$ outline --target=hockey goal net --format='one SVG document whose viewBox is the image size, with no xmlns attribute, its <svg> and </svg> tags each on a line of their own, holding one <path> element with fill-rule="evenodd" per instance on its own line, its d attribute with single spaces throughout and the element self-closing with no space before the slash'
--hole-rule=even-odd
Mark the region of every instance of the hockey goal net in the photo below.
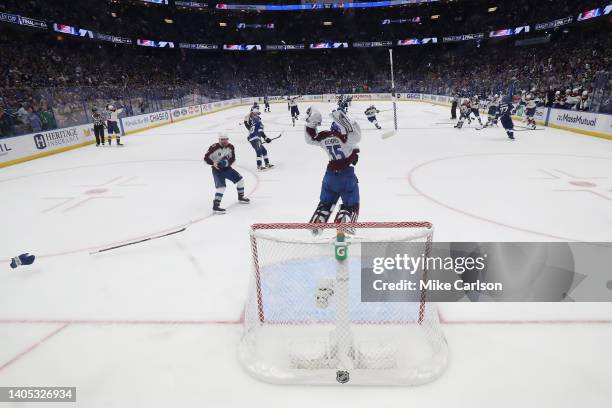
<svg viewBox="0 0 612 408">
<path fill-rule="evenodd" d="M 342 231 L 337 224 L 257 224 L 252 226 L 250 234 L 252 250 L 253 274 L 244 316 L 244 331 L 239 347 L 239 359 L 248 372 L 257 378 L 269 382 L 295 384 L 328 384 L 415 385 L 428 382 L 441 375 L 447 364 L 447 346 L 434 305 L 427 302 L 427 292 L 419 291 L 409 300 L 398 302 L 362 302 L 362 257 L 375 252 L 384 253 L 390 245 L 409 243 L 415 256 L 429 255 L 434 229 L 429 222 L 372 222 L 341 225 Z M 422 280 L 427 278 L 425 270 L 420 272 Z"/>
</svg>

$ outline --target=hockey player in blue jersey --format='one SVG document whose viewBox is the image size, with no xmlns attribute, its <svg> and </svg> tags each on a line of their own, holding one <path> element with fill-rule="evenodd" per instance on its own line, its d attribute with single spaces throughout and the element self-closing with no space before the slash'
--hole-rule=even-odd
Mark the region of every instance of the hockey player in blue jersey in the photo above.
<svg viewBox="0 0 612 408">
<path fill-rule="evenodd" d="M 264 134 L 264 127 L 258 110 L 254 110 L 250 113 L 248 122 L 245 118 L 245 126 L 249 125 L 249 135 L 247 140 L 250 142 L 256 153 L 257 159 L 257 170 L 263 170 L 273 168 L 275 165 L 270 164 L 266 149 L 263 144 L 268 143 L 272 141 Z"/>
<path fill-rule="evenodd" d="M 304 135 L 307 144 L 319 146 L 328 154 L 329 160 L 322 184 L 320 195 L 320 201 L 310 221 L 312 223 L 326 223 L 329 219 L 337 200 L 342 199 L 342 204 L 335 218 L 336 223 L 356 222 L 358 218 L 360 202 L 358 179 L 355 174 L 354 168 L 358 161 L 359 149 L 358 144 L 361 139 L 361 130 L 357 122 L 350 120 L 342 110 L 335 110 L 331 113 L 332 123 L 331 130 L 317 132 L 317 128 L 322 122 L 321 113 L 311 106 L 307 111 L 307 117 Z"/>
<path fill-rule="evenodd" d="M 338 98 L 338 104 L 337 102 L 338 107 L 337 109 L 342 111 L 347 114 L 349 105 L 348 100 L 348 96 L 346 96 L 342 94 Z"/>
<path fill-rule="evenodd" d="M 507 134 L 509 139 L 515 140 L 514 135 L 514 127 L 512 117 L 511 117 L 514 112 L 514 106 L 512 103 L 512 96 L 505 96 L 502 102 L 499 107 L 500 122 L 504 128 Z"/>
<path fill-rule="evenodd" d="M 264 112 L 271 112 L 270 107 L 269 97 L 267 95 L 263 97 L 264 108 Z"/>
</svg>

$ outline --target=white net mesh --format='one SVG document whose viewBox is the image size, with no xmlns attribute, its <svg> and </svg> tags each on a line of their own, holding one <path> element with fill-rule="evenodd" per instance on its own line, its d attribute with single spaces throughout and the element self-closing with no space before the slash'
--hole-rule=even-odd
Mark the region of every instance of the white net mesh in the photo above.
<svg viewBox="0 0 612 408">
<path fill-rule="evenodd" d="M 253 226 L 251 233 L 254 275 L 245 312 L 245 330 L 239 348 L 240 361 L 255 378 L 277 383 L 415 385 L 433 380 L 443 372 L 447 361 L 447 344 L 439 325 L 438 315 L 434 306 L 426 302 L 426 293 L 419 292 L 406 302 L 363 302 L 361 298 L 361 265 L 362 245 L 368 244 L 369 248 L 403 242 L 420 243 L 412 246 L 416 252 L 428 254 L 433 232 L 431 223 L 364 223 L 346 224 L 356 233 L 347 236 L 348 257 L 342 261 L 336 260 L 336 227 L 332 224 L 262 224 Z M 313 236 L 312 229 L 318 229 L 319 234 Z"/>
</svg>

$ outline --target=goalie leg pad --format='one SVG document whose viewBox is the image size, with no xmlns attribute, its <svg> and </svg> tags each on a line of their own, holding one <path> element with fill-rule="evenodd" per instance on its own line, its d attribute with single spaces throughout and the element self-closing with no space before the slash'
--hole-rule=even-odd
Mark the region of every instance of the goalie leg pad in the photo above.
<svg viewBox="0 0 612 408">
<path fill-rule="evenodd" d="M 327 223 L 330 217 L 332 204 L 330 203 L 320 202 L 317 207 L 314 213 L 309 222 L 312 223 Z"/>
<path fill-rule="evenodd" d="M 359 205 L 357 204 L 350 207 L 342 204 L 340 209 L 337 214 L 335 218 L 335 223 L 352 223 L 357 222 L 358 217 L 359 213 Z"/>
</svg>

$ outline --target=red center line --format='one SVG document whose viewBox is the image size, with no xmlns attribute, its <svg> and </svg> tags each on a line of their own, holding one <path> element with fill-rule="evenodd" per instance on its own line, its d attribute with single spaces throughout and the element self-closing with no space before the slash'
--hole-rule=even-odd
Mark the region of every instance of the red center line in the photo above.
<svg viewBox="0 0 612 408">
<path fill-rule="evenodd" d="M 80 324 L 85 325 L 92 325 L 96 324 L 107 325 L 220 325 L 239 324 L 243 322 L 243 319 L 235 320 L 132 320 L 110 319 L 0 319 L 0 324 L 57 324 L 76 325 Z"/>
<path fill-rule="evenodd" d="M 0 372 L 2 371 L 23 357 L 31 352 L 50 339 L 55 336 L 68 327 L 71 323 L 65 323 L 60 327 L 56 329 L 52 332 L 36 342 L 26 349 L 0 366 Z"/>
</svg>

